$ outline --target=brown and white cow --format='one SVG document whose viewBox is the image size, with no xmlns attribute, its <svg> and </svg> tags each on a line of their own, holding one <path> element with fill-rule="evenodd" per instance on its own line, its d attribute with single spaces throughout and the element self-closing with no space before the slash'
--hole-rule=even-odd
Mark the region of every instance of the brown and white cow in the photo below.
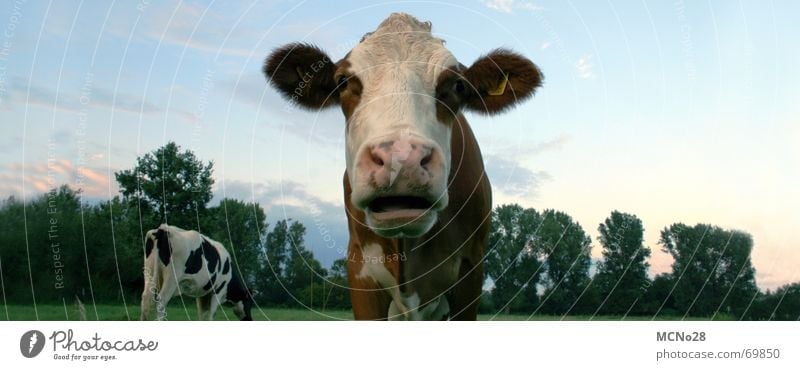
<svg viewBox="0 0 800 370">
<path fill-rule="evenodd" d="M 395 13 L 382 22 L 374 32 L 368 34 L 342 59 L 335 63 L 316 46 L 295 42 L 276 49 L 266 60 L 264 72 L 269 82 L 291 102 L 310 110 L 340 105 L 346 120 L 346 170 L 344 176 L 344 195 L 349 227 L 348 274 L 355 319 L 476 319 L 483 278 L 482 261 L 490 224 L 491 190 L 477 142 L 461 111 L 467 110 L 484 114 L 498 113 L 531 96 L 542 80 L 541 72 L 530 60 L 509 50 L 497 49 L 480 58 L 469 67 L 462 66 L 444 46 L 444 42 L 431 34 L 431 23 L 421 22 L 407 14 Z"/>
</svg>

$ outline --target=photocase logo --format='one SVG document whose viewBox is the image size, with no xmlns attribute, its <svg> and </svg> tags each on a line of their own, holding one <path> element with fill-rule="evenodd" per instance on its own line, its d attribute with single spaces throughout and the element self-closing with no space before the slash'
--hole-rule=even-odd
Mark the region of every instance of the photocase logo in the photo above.
<svg viewBox="0 0 800 370">
<path fill-rule="evenodd" d="M 37 330 L 31 330 L 26 332 L 21 336 L 20 341 L 20 350 L 23 356 L 27 358 L 31 358 L 35 357 L 40 354 L 45 344 L 45 337 L 43 333 Z"/>
</svg>

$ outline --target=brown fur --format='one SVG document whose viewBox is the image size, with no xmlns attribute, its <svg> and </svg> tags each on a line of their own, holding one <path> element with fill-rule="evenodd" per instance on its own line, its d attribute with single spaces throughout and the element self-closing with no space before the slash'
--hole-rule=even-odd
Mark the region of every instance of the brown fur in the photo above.
<svg viewBox="0 0 800 370">
<path fill-rule="evenodd" d="M 290 101 L 306 108 L 313 109 L 318 109 L 338 103 L 338 95 L 336 91 L 336 83 L 333 78 L 335 70 L 335 65 L 325 53 L 314 45 L 299 43 L 291 43 L 273 51 L 264 63 L 263 71 L 270 83 Z"/>
<path fill-rule="evenodd" d="M 336 73 L 334 78 L 337 84 L 337 88 L 339 93 L 340 105 L 347 121 L 353 113 L 360 101 L 361 94 L 363 89 L 363 85 L 358 77 L 347 73 L 350 65 L 346 58 L 337 63 Z M 342 84 L 339 84 L 340 79 L 346 79 L 346 83 Z"/>
<path fill-rule="evenodd" d="M 470 84 L 468 88 L 469 94 L 465 101 L 465 107 L 473 111 L 486 114 L 491 114 L 501 112 L 528 98 L 534 93 L 535 89 L 541 86 L 543 80 L 543 76 L 537 66 L 526 58 L 512 51 L 501 49 L 497 49 L 480 58 L 463 73 Z M 488 91 L 495 89 L 503 79 L 503 73 L 508 74 L 508 83 L 503 95 L 496 96 L 488 95 Z"/>
<path fill-rule="evenodd" d="M 373 243 L 380 243 L 386 256 L 384 265 L 395 277 L 403 291 L 413 290 L 420 295 L 422 305 L 445 294 L 450 304 L 451 319 L 462 320 L 476 320 L 483 279 L 482 261 L 484 247 L 487 242 L 490 223 L 491 199 L 491 187 L 484 172 L 482 156 L 475 137 L 463 116 L 459 115 L 454 123 L 452 139 L 452 168 L 448 182 L 450 202 L 447 208 L 440 213 L 438 223 L 423 237 L 415 239 L 391 239 L 380 237 L 365 226 L 365 215 L 350 203 L 350 185 L 345 173 L 344 182 L 345 203 L 350 234 L 348 253 L 348 278 L 351 290 L 351 297 L 355 318 L 371 320 L 386 319 L 391 300 L 388 294 L 369 277 L 363 278 L 357 277 L 364 263 L 361 251 L 364 246 Z M 405 261 L 399 261 L 392 256 L 402 255 Z"/>
<path fill-rule="evenodd" d="M 464 98 L 468 88 L 468 82 L 464 79 L 463 72 L 463 68 L 452 68 L 443 71 L 438 78 L 436 86 L 437 112 L 437 121 L 444 123 L 451 123 L 456 120 L 464 102 Z M 460 81 L 463 91 L 458 91 L 455 86 Z"/>
<path fill-rule="evenodd" d="M 451 144 L 451 170 L 448 181 L 449 206 L 440 212 L 437 222 L 430 231 L 420 238 L 390 239 L 378 236 L 366 226 L 365 215 L 351 204 L 351 188 L 346 172 L 343 181 L 346 212 L 350 238 L 348 249 L 348 278 L 355 319 L 387 319 L 391 299 L 385 287 L 381 287 L 369 276 L 359 277 L 365 261 L 362 252 L 365 246 L 376 243 L 382 247 L 385 267 L 394 276 L 402 292 L 417 292 L 421 299 L 421 307 L 445 294 L 449 303 L 451 319 L 476 319 L 483 278 L 482 259 L 490 228 L 491 188 L 485 174 L 480 150 L 473 133 L 460 111 L 464 108 L 486 114 L 501 112 L 530 97 L 542 82 L 542 73 L 531 61 L 511 51 L 498 49 L 479 59 L 469 68 L 459 65 L 441 73 L 436 86 L 437 117 L 440 122 L 453 125 Z M 347 75 L 347 57 L 334 65 L 322 51 L 311 45 L 294 43 L 275 50 L 266 60 L 264 72 L 271 83 L 287 98 L 307 108 L 323 108 L 339 102 L 348 121 L 358 105 L 363 87 L 358 77 Z M 508 74 L 508 84 L 503 94 L 498 96 L 487 95 L 503 81 L 504 74 Z M 312 64 L 321 67 L 307 79 L 309 83 L 299 86 Z M 338 86 L 341 76 L 348 78 L 346 86 Z M 463 81 L 464 89 L 456 88 L 459 79 Z"/>
</svg>

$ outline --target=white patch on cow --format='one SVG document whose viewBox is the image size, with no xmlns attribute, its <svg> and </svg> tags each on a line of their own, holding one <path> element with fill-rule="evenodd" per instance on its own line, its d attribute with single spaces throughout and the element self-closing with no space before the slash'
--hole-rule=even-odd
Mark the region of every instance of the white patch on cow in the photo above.
<svg viewBox="0 0 800 370">
<path fill-rule="evenodd" d="M 437 121 L 435 91 L 438 77 L 445 69 L 458 65 L 456 58 L 444 47 L 442 40 L 434 37 L 430 30 L 430 23 L 424 23 L 407 14 L 395 13 L 381 23 L 377 30 L 369 35 L 351 51 L 347 59 L 350 64 L 349 72 L 359 78 L 363 87 L 359 104 L 349 119 L 346 140 L 346 164 L 353 190 L 353 199 L 360 199 L 360 192 L 368 191 L 368 177 L 357 173 L 356 166 L 357 157 L 368 144 L 385 137 L 394 137 L 401 134 L 414 136 L 434 142 L 443 157 L 445 179 L 449 172 L 451 156 L 450 149 L 451 127 Z M 442 179 L 435 190 L 446 198 L 446 180 Z"/>
<path fill-rule="evenodd" d="M 400 307 L 402 311 L 407 311 L 397 281 L 388 269 L 384 266 L 385 258 L 382 247 L 378 244 L 374 243 L 366 245 L 362 250 L 363 262 L 362 268 L 357 277 L 362 279 L 367 278 L 371 278 L 381 287 L 387 290 L 393 301 Z"/>
<path fill-rule="evenodd" d="M 420 310 L 420 297 L 416 292 L 410 295 L 401 295 L 401 300 L 406 309 L 402 310 L 395 300 L 390 305 L 388 313 L 388 319 L 395 321 L 403 320 L 408 321 L 431 320 L 439 320 L 446 316 L 449 312 L 449 304 L 446 297 L 442 296 L 428 303 L 425 307 Z"/>
<path fill-rule="evenodd" d="M 395 321 L 418 321 L 423 319 L 418 311 L 418 308 L 420 304 L 420 300 L 419 296 L 416 292 L 410 295 L 401 295 L 399 305 L 397 301 L 394 301 L 390 304 L 388 312 L 388 320 Z M 405 306 L 405 309 L 400 307 Z"/>
<path fill-rule="evenodd" d="M 240 320 L 246 317 L 246 313 L 244 308 L 244 304 L 241 302 L 236 302 L 233 307 L 233 310 L 235 314 Z"/>
<path fill-rule="evenodd" d="M 402 130 L 400 134 L 400 140 L 398 140 L 400 147 L 395 149 L 392 154 L 390 166 L 391 170 L 390 177 L 389 186 L 392 186 L 394 183 L 403 166 L 403 164 L 407 159 L 411 151 L 410 144 L 407 139 L 409 135 L 409 130 Z"/>
<path fill-rule="evenodd" d="M 450 310 L 448 301 L 446 297 L 441 296 L 430 303 L 421 311 L 421 315 L 423 318 L 423 320 L 440 320 L 448 315 Z"/>
<path fill-rule="evenodd" d="M 365 245 L 362 249 L 363 265 L 356 277 L 360 279 L 372 279 L 382 288 L 386 289 L 392 300 L 388 309 L 388 320 L 407 320 L 411 321 L 422 320 L 439 320 L 449 313 L 449 305 L 445 297 L 441 296 L 427 304 L 423 309 L 419 310 L 421 303 L 418 293 L 402 294 L 397 281 L 384 264 L 386 257 L 380 244 L 374 243 Z"/>
</svg>

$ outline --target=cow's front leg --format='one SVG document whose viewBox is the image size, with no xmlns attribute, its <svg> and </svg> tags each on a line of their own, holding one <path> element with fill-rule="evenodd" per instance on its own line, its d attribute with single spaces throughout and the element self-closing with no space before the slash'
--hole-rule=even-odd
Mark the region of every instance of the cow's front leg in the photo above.
<svg viewBox="0 0 800 370">
<path fill-rule="evenodd" d="M 214 317 L 209 317 L 209 313 L 211 306 L 212 301 L 216 299 L 215 294 L 214 296 L 213 292 L 203 296 L 197 298 L 197 302 L 198 320 L 204 321 L 205 320 L 210 320 Z"/>
<path fill-rule="evenodd" d="M 170 300 L 175 294 L 177 290 L 177 283 L 173 276 L 168 276 L 163 282 L 162 286 L 155 295 L 154 300 L 156 304 L 156 315 L 158 321 L 162 321 L 166 320 L 167 316 L 166 311 Z"/>
<path fill-rule="evenodd" d="M 480 303 L 480 298 L 482 294 L 483 274 L 482 264 L 475 265 L 468 260 L 464 259 L 460 267 L 459 276 L 459 282 L 451 289 L 453 301 L 450 311 L 451 320 L 476 320 Z"/>
<path fill-rule="evenodd" d="M 147 278 L 141 298 L 140 313 L 140 320 L 145 321 L 149 319 L 150 313 L 155 302 L 154 301 L 156 291 L 156 287 L 154 283 L 149 281 Z"/>
<path fill-rule="evenodd" d="M 219 294 L 210 294 L 210 298 L 211 297 L 206 319 L 210 321 L 214 320 L 216 310 L 220 307 L 221 303 L 225 301 L 225 289 Z"/>
<path fill-rule="evenodd" d="M 233 308 L 234 313 L 239 320 L 244 321 L 252 321 L 252 317 L 249 314 L 246 307 L 245 306 L 245 302 L 235 302 Z"/>
<path fill-rule="evenodd" d="M 140 313 L 140 320 L 144 321 L 149 320 L 150 314 L 155 303 L 156 295 L 158 291 L 160 280 L 158 279 L 158 275 L 156 271 L 158 261 L 153 257 L 145 260 L 145 266 L 143 270 L 144 276 L 144 288 L 141 296 Z"/>
</svg>

